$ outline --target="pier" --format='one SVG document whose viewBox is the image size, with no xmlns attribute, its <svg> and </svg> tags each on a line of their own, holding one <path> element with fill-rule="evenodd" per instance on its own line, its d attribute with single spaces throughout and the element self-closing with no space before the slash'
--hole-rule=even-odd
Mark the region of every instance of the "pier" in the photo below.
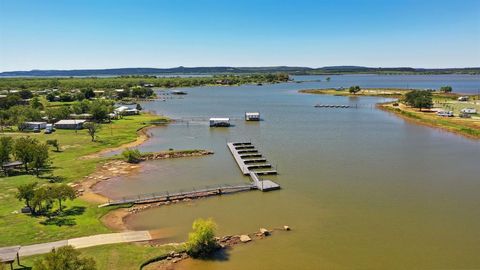
<svg viewBox="0 0 480 270">
<path fill-rule="evenodd" d="M 203 188 L 199 189 L 193 189 L 189 191 L 181 191 L 170 193 L 171 192 L 156 193 L 152 193 L 132 196 L 128 197 L 124 197 L 120 199 L 116 200 L 109 200 L 108 202 L 98 206 L 98 207 L 102 207 L 118 205 L 129 204 L 144 204 L 161 202 L 174 201 L 188 199 L 192 199 L 217 195 L 228 194 L 245 191 L 254 190 L 258 188 L 256 185 L 251 183 L 252 184 L 224 185 Z"/>
<path fill-rule="evenodd" d="M 258 151 L 252 143 L 248 142 L 228 142 L 227 145 L 233 157 L 242 173 L 246 175 L 250 176 L 254 186 L 258 189 L 262 191 L 268 191 L 278 189 L 280 189 L 280 185 L 270 180 L 263 180 L 259 178 L 259 175 L 276 175 L 278 171 L 276 171 L 271 164 L 267 163 L 267 159 Z"/>
</svg>

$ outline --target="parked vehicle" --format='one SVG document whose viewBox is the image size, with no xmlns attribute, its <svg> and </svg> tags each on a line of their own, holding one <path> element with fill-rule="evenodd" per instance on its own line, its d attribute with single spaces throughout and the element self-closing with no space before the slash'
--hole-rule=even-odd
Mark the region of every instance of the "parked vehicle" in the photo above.
<svg viewBox="0 0 480 270">
<path fill-rule="evenodd" d="M 471 114 L 467 113 L 461 113 L 460 112 L 459 117 L 464 118 L 471 118 L 472 117 Z"/>
<path fill-rule="evenodd" d="M 33 130 L 34 133 L 40 133 L 40 128 L 38 127 L 34 127 Z"/>
<path fill-rule="evenodd" d="M 55 131 L 54 130 L 53 124 L 47 124 L 45 130 L 44 134 L 45 133 L 46 134 L 50 134 Z"/>
<path fill-rule="evenodd" d="M 452 111 L 441 111 L 437 112 L 438 117 L 439 116 L 446 117 L 453 117 L 454 115 Z"/>
</svg>

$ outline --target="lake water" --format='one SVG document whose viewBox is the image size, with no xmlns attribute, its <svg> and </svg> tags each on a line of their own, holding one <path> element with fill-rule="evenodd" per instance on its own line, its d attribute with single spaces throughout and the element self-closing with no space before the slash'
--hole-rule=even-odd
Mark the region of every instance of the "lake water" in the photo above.
<svg viewBox="0 0 480 270">
<path fill-rule="evenodd" d="M 353 85 L 358 85 L 364 88 L 380 88 L 384 87 L 389 88 L 426 89 L 438 89 L 442 86 L 448 85 L 452 86 L 454 92 L 461 93 L 476 94 L 480 94 L 480 75 L 431 75 L 427 76 L 423 75 L 379 75 L 360 74 L 356 75 L 343 75 L 331 76 L 331 81 L 327 83 L 325 79 L 330 76 L 293 76 L 294 81 L 305 81 L 309 86 L 314 88 L 341 87 L 347 88 Z M 317 80 L 323 81 L 318 84 Z"/>
<path fill-rule="evenodd" d="M 163 228 L 166 233 L 165 242 L 185 240 L 193 220 L 199 217 L 212 217 L 218 224 L 218 235 L 249 233 L 256 231 L 261 227 L 272 228 L 290 225 L 292 232 L 280 232 L 265 240 L 236 247 L 218 260 L 188 261 L 180 264 L 179 269 L 442 269 L 480 269 L 480 142 L 435 129 L 414 125 L 391 114 L 375 109 L 374 104 L 385 99 L 365 97 L 356 98 L 300 94 L 296 90 L 308 88 L 323 88 L 326 82 L 305 82 L 257 86 L 184 88 L 189 94 L 181 98 L 143 103 L 143 107 L 174 118 L 226 116 L 233 118 L 233 128 L 209 128 L 206 121 L 175 124 L 150 130 L 153 137 L 139 148 L 143 151 L 156 151 L 168 149 L 206 149 L 215 151 L 215 155 L 203 157 L 154 161 L 145 163 L 140 174 L 104 182 L 97 187 L 99 191 L 117 198 L 128 195 L 177 190 L 216 184 L 244 183 L 250 180 L 241 174 L 226 146 L 227 141 L 251 140 L 279 171 L 279 176 L 267 177 L 281 184 L 282 190 L 265 193 L 255 191 L 205 199 L 147 210 L 131 217 L 128 221 L 128 228 L 138 230 Z M 426 87 L 448 84 L 458 87 L 470 84 L 470 77 L 451 76 L 443 83 L 438 76 L 427 76 L 406 82 L 412 88 L 417 81 Z M 264 120 L 257 123 L 247 123 L 241 120 L 245 111 L 260 111 Z M 313 107 L 315 103 L 359 105 L 357 109 L 322 109 Z M 392 81 L 390 85 L 385 80 L 377 87 L 398 87 L 397 82 L 404 80 L 404 76 L 388 76 Z M 350 80 L 342 86 L 367 83 L 364 76 L 341 77 Z M 341 76 L 331 76 L 333 85 Z M 478 87 L 478 75 L 473 85 Z M 320 77 L 306 77 L 315 80 Z"/>
</svg>

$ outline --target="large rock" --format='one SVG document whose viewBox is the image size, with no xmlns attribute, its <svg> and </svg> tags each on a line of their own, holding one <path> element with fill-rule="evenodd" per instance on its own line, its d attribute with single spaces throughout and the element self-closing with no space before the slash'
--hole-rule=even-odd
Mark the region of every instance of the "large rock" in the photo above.
<svg viewBox="0 0 480 270">
<path fill-rule="evenodd" d="M 251 240 L 251 238 L 247 235 L 241 235 L 240 237 L 240 241 L 244 243 L 252 241 Z"/>
<path fill-rule="evenodd" d="M 260 228 L 260 231 L 261 235 L 267 236 L 270 235 L 270 231 L 264 228 Z"/>
</svg>

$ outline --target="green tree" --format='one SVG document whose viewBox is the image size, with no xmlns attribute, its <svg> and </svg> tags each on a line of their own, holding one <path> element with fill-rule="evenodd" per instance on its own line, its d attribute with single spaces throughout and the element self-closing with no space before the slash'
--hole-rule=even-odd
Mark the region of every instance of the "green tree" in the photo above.
<svg viewBox="0 0 480 270">
<path fill-rule="evenodd" d="M 452 92 L 453 88 L 450 86 L 444 86 L 440 87 L 440 92 L 447 93 L 448 93 Z"/>
<path fill-rule="evenodd" d="M 419 108 L 420 112 L 423 108 L 431 108 L 433 105 L 432 97 L 432 93 L 430 91 L 424 90 L 414 90 L 409 92 L 405 95 L 404 102 L 408 105 L 415 108 Z"/>
<path fill-rule="evenodd" d="M 54 199 L 55 199 L 53 194 L 52 189 L 50 186 L 46 186 L 44 185 L 34 190 L 34 194 L 31 200 L 31 205 L 32 213 L 36 214 L 38 213 L 42 214 L 43 213 L 48 213 L 48 212 L 52 207 Z"/>
<path fill-rule="evenodd" d="M 96 141 L 95 140 L 95 136 L 101 129 L 101 125 L 97 123 L 93 122 L 88 122 L 83 125 L 87 130 L 88 133 L 91 137 L 92 142 Z"/>
<path fill-rule="evenodd" d="M 3 109 L 8 109 L 13 106 L 18 105 L 22 102 L 22 100 L 20 96 L 16 94 L 10 94 L 5 98 L 1 98 L 0 101 L 0 108 Z"/>
<path fill-rule="evenodd" d="M 46 95 L 46 99 L 50 102 L 56 101 L 55 100 L 55 94 L 51 92 Z"/>
<path fill-rule="evenodd" d="M 60 146 L 57 139 L 50 139 L 52 140 L 48 140 L 47 139 L 46 144 L 54 147 L 57 149 L 54 151 L 59 152 L 60 150 Z"/>
<path fill-rule="evenodd" d="M 35 171 L 37 178 L 40 174 L 42 169 L 43 169 L 47 168 L 49 159 L 48 146 L 47 144 L 37 144 L 33 149 L 33 157 L 31 163 Z"/>
<path fill-rule="evenodd" d="M 41 258 L 35 260 L 33 269 L 38 270 L 96 270 L 96 264 L 93 258 L 86 257 L 82 257 L 80 252 L 76 250 L 71 246 L 65 246 L 57 249 L 54 249 L 49 253 Z"/>
<path fill-rule="evenodd" d="M 355 94 L 360 91 L 361 91 L 361 90 L 360 86 L 356 85 L 358 86 L 352 86 L 349 88 L 349 92 Z"/>
<path fill-rule="evenodd" d="M 26 89 L 22 90 L 19 93 L 20 97 L 23 99 L 29 99 L 33 97 L 33 93 L 29 90 L 24 90 Z"/>
<path fill-rule="evenodd" d="M 19 137 L 21 138 L 16 139 L 14 145 L 14 156 L 24 164 L 25 170 L 28 174 L 29 167 L 28 169 L 28 164 L 32 162 L 34 158 L 35 147 L 38 145 L 38 141 L 36 139 L 28 137 Z"/>
<path fill-rule="evenodd" d="M 54 187 L 53 186 L 52 192 L 52 196 L 58 201 L 59 205 L 59 211 L 62 212 L 62 201 L 66 201 L 67 199 L 72 200 L 76 198 L 76 193 L 74 189 L 72 187 L 65 184 L 61 184 Z"/>
<path fill-rule="evenodd" d="M 7 175 L 7 168 L 3 167 L 3 164 L 9 162 L 11 158 L 14 143 L 12 137 L 5 136 L 3 137 L 4 136 L 0 137 L 0 165 L 4 171 L 4 174 Z"/>
<path fill-rule="evenodd" d="M 35 109 L 39 109 L 39 110 L 43 109 L 43 105 L 40 101 L 38 97 L 35 97 L 30 100 L 30 106 Z"/>
<path fill-rule="evenodd" d="M 31 201 L 34 199 L 35 193 L 36 188 L 38 183 L 36 182 L 32 182 L 34 183 L 25 184 L 18 186 L 17 189 L 16 198 L 21 201 L 24 200 L 26 205 L 34 214 L 35 210 L 32 206 Z"/>
<path fill-rule="evenodd" d="M 97 122 L 101 122 L 108 118 L 109 111 L 110 111 L 108 106 L 102 102 L 100 101 L 95 101 L 91 103 L 89 107 L 89 112 L 92 116 L 92 119 L 96 121 Z"/>
<path fill-rule="evenodd" d="M 72 112 L 68 106 L 60 106 L 62 107 L 57 107 L 47 108 L 45 112 L 45 113 L 48 118 L 48 119 L 57 120 L 65 119 L 69 118 L 69 117 Z"/>
<path fill-rule="evenodd" d="M 211 219 L 203 219 L 199 218 L 194 221 L 192 227 L 193 231 L 189 235 L 188 240 L 186 244 L 186 249 L 188 254 L 193 257 L 205 257 L 209 255 L 218 248 L 218 244 L 215 238 L 215 231 L 217 227 L 216 223 Z"/>
<path fill-rule="evenodd" d="M 85 98 L 87 99 L 91 99 L 95 97 L 95 92 L 92 90 L 94 89 L 88 88 L 84 90 L 83 93 Z"/>
</svg>

